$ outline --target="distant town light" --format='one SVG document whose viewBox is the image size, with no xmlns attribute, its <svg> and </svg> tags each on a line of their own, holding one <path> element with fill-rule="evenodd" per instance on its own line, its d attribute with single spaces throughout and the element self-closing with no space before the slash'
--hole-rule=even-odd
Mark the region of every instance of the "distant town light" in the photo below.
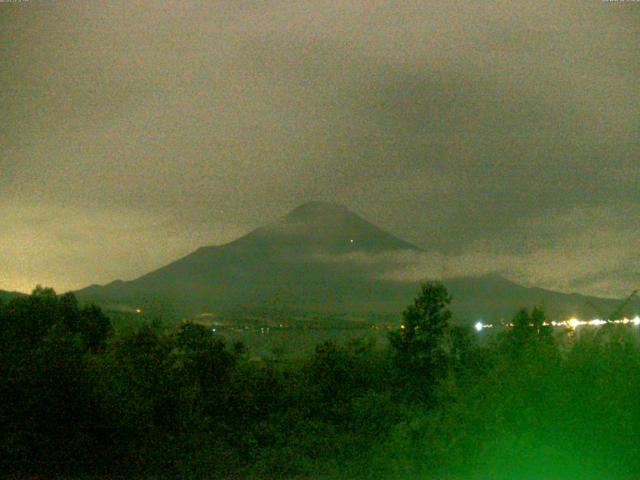
<svg viewBox="0 0 640 480">
<path fill-rule="evenodd" d="M 474 327 L 477 332 L 479 332 L 483 330 L 484 326 L 482 323 L 483 322 L 477 322 Z"/>
<path fill-rule="evenodd" d="M 580 320 L 579 320 L 576 318 L 571 318 L 567 323 L 570 328 L 574 329 L 581 324 Z"/>
<path fill-rule="evenodd" d="M 136 314 L 139 314 L 143 311 L 139 308 L 136 308 L 135 311 Z"/>
</svg>

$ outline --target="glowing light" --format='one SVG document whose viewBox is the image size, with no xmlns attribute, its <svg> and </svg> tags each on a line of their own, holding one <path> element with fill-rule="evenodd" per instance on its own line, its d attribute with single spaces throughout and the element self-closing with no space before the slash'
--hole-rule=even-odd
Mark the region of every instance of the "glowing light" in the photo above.
<svg viewBox="0 0 640 480">
<path fill-rule="evenodd" d="M 404 330 L 405 329 L 405 325 L 403 323 L 400 327 L 400 329 Z"/>
<path fill-rule="evenodd" d="M 630 325 L 640 326 L 640 315 L 637 315 L 632 319 L 625 317 L 618 319 L 604 320 L 606 319 L 596 318 L 589 320 L 581 320 L 575 317 L 569 319 L 564 321 L 559 321 L 543 322 L 543 325 L 548 326 L 569 328 L 573 330 L 580 326 L 587 326 L 598 327 L 609 324 Z M 485 329 L 494 327 L 492 324 L 484 324 L 478 321 L 474 326 L 475 330 L 479 332 Z M 514 323 L 507 323 L 503 325 L 508 328 L 514 327 Z M 531 323 L 529 326 L 533 326 Z"/>
<path fill-rule="evenodd" d="M 354 239 L 350 239 L 350 243 L 354 244 L 352 243 L 354 243 Z"/>
<path fill-rule="evenodd" d="M 577 328 L 582 322 L 579 320 L 575 318 L 571 318 L 567 323 L 568 326 L 573 329 Z"/>
<path fill-rule="evenodd" d="M 139 314 L 143 311 L 139 308 L 136 308 L 135 311 L 136 314 Z"/>
</svg>

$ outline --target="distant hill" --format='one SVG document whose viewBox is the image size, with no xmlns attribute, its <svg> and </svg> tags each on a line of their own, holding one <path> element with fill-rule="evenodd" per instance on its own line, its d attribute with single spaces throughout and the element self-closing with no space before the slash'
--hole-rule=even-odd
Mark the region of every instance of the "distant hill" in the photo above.
<svg viewBox="0 0 640 480">
<path fill-rule="evenodd" d="M 115 309 L 129 309 L 159 304 L 181 315 L 192 315 L 208 312 L 223 316 L 243 311 L 259 311 L 267 314 L 282 314 L 288 312 L 302 312 L 314 314 L 399 314 L 415 295 L 418 289 L 418 282 L 394 280 L 388 273 L 423 253 L 421 249 L 375 226 L 342 205 L 320 202 L 311 202 L 298 207 L 276 222 L 257 229 L 225 245 L 203 247 L 188 255 L 132 281 L 116 281 L 104 286 L 94 285 L 76 292 L 80 299 L 95 302 Z M 488 321 L 510 318 L 518 308 L 541 304 L 554 318 L 574 315 L 593 317 L 594 313 L 587 305 L 588 300 L 607 311 L 617 307 L 618 301 L 566 294 L 535 288 L 526 288 L 497 275 L 449 279 L 444 281 L 454 296 L 453 311 L 460 319 L 474 321 L 479 318 Z"/>
</svg>

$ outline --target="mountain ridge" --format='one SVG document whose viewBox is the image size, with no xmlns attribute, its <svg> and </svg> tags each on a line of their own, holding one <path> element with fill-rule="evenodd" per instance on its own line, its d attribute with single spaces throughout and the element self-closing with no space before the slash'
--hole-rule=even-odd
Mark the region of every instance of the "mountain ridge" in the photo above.
<svg viewBox="0 0 640 480">
<path fill-rule="evenodd" d="M 184 316 L 214 311 L 223 315 L 245 309 L 259 309 L 263 311 L 307 311 L 322 314 L 344 313 L 353 314 L 398 314 L 414 298 L 420 282 L 394 280 L 380 275 L 399 267 L 394 261 L 396 253 L 410 258 L 425 251 L 369 222 L 343 205 L 324 202 L 309 202 L 295 208 L 282 217 L 226 244 L 202 247 L 170 263 L 130 281 L 117 280 L 103 286 L 91 286 L 76 292 L 80 299 L 104 304 L 122 304 L 135 307 L 155 301 L 169 304 Z M 455 298 L 452 309 L 457 316 L 469 320 L 482 317 L 488 321 L 509 318 L 518 308 L 539 305 L 545 306 L 551 316 L 587 315 L 590 308 L 584 305 L 588 301 L 604 309 L 614 308 L 615 300 L 569 294 L 519 285 L 495 273 L 486 275 L 443 279 Z"/>
</svg>

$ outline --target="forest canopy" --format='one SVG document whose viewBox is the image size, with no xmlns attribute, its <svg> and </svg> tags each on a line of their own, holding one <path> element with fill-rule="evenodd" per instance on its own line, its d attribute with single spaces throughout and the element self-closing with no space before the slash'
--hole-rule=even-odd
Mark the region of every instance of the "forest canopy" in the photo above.
<svg viewBox="0 0 640 480">
<path fill-rule="evenodd" d="M 440 283 L 426 283 L 382 346 L 364 338 L 319 343 L 312 354 L 295 360 L 277 356 L 255 359 L 245 346 L 215 334 L 200 324 L 186 322 L 171 330 L 149 322 L 115 334 L 111 319 L 97 306 L 80 306 L 73 294 L 58 295 L 51 289 L 38 287 L 32 294 L 0 304 L 0 468 L 16 478 L 27 475 L 86 477 L 193 478 L 365 478 L 526 479 L 533 478 L 618 479 L 636 478 L 640 467 L 640 402 L 640 348 L 633 327 L 614 325 L 574 332 L 554 332 L 541 309 L 514 311 L 513 327 L 482 342 L 468 329 L 451 323 L 451 297 Z"/>
</svg>

